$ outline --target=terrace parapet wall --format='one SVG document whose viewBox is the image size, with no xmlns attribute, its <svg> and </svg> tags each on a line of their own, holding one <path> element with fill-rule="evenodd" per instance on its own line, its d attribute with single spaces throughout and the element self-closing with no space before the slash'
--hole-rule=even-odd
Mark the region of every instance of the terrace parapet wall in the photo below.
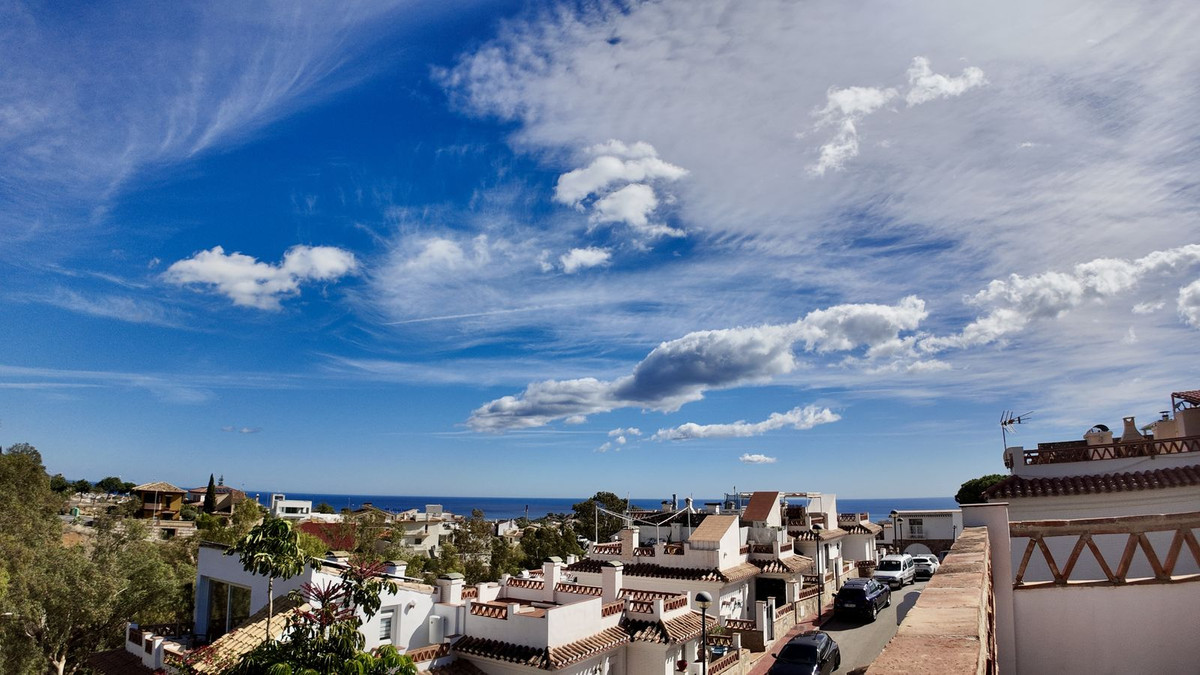
<svg viewBox="0 0 1200 675">
<path fill-rule="evenodd" d="M 868 675 L 909 675 L 943 673 L 974 673 L 978 675 L 998 674 L 995 611 L 988 534 L 986 527 L 966 528 L 901 625 L 897 634 L 867 670 Z"/>
</svg>

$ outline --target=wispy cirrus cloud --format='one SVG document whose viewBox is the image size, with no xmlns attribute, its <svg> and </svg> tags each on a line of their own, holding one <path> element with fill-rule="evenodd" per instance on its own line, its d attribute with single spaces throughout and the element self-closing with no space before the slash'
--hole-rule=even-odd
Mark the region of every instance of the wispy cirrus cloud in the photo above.
<svg viewBox="0 0 1200 675">
<path fill-rule="evenodd" d="M 237 305 L 267 310 L 280 310 L 282 298 L 298 294 L 301 282 L 323 281 L 331 282 L 355 272 L 359 266 L 352 252 L 334 247 L 320 246 L 295 246 L 287 250 L 280 264 L 261 262 L 252 257 L 236 252 L 227 254 L 220 245 L 211 249 L 199 252 L 190 258 L 174 262 L 162 275 L 164 280 L 179 285 L 199 284 L 213 287 Z"/>
<path fill-rule="evenodd" d="M 244 426 L 240 427 L 232 425 L 229 425 L 221 427 L 221 432 L 232 433 L 237 433 L 245 435 L 258 433 L 262 431 L 262 427 L 248 427 Z"/>
<path fill-rule="evenodd" d="M 238 142 L 270 122 L 375 75 L 387 58 L 364 58 L 382 35 L 379 30 L 404 3 L 382 2 L 364 6 L 311 6 L 300 8 L 266 4 L 243 8 L 215 3 L 194 6 L 84 7 L 70 14 L 32 5 L 6 5 L 0 25 L 0 60 L 6 64 L 0 75 L 0 152 L 7 160 L 0 195 L 7 205 L 0 219 L 0 242 L 38 241 L 63 229 L 81 230 L 98 219 L 109 199 L 148 165 L 172 164 L 224 143 Z M 71 22 L 106 26 L 103 35 L 71 29 Z"/>
<path fill-rule="evenodd" d="M 722 424 L 698 424 L 690 422 L 670 429 L 660 429 L 650 439 L 659 441 L 668 440 L 674 441 L 708 438 L 745 438 L 757 436 L 773 431 L 789 427 L 798 430 L 807 430 L 819 425 L 837 422 L 841 417 L 827 408 L 809 405 L 795 408 L 784 413 L 773 413 L 765 420 L 752 423 L 744 421 Z"/>
</svg>

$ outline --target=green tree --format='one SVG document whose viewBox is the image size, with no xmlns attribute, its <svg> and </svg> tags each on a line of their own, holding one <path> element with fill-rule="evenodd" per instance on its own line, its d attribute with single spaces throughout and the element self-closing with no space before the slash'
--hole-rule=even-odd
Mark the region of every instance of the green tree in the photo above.
<svg viewBox="0 0 1200 675">
<path fill-rule="evenodd" d="M 521 548 L 524 553 L 523 567 L 531 569 L 540 567 L 543 561 L 550 557 L 565 557 L 569 555 L 581 555 L 583 552 L 577 541 L 577 536 L 573 528 L 569 525 L 543 522 L 540 526 L 532 526 L 524 531 L 521 541 Z"/>
<path fill-rule="evenodd" d="M 50 487 L 54 492 L 65 494 L 71 490 L 71 483 L 65 479 L 61 473 L 60 473 L 50 477 Z"/>
<path fill-rule="evenodd" d="M 329 549 L 328 545 L 317 536 L 304 532 L 298 532 L 298 543 L 301 549 L 310 557 L 316 559 L 324 558 Z"/>
<path fill-rule="evenodd" d="M 6 617 L 0 621 L 0 660 L 8 673 L 72 673 L 81 669 L 88 654 L 120 643 L 122 622 L 131 620 L 147 623 L 175 620 L 182 603 L 182 591 L 186 583 L 161 555 L 158 544 L 145 540 L 146 529 L 138 523 L 102 517 L 90 546 L 63 546 L 57 514 L 63 499 L 50 489 L 50 479 L 34 453 L 6 453 L 0 460 L 0 558 L 8 578 L 0 607 Z M 187 569 L 183 573 L 190 577 L 195 573 Z"/>
<path fill-rule="evenodd" d="M 369 653 L 364 652 L 365 639 L 359 630 L 363 622 L 359 612 L 369 620 L 379 611 L 382 592 L 396 592 L 396 583 L 381 578 L 384 565 L 355 559 L 343 574 L 339 582 L 328 586 L 303 585 L 297 595 L 315 609 L 307 612 L 293 614 L 289 620 L 287 640 L 264 642 L 227 670 L 234 675 L 287 675 L 305 673 L 353 673 L 357 675 L 417 675 L 416 666 L 408 656 L 400 655 L 392 645 L 385 645 Z"/>
<path fill-rule="evenodd" d="M 500 575 L 505 574 L 515 575 L 520 571 L 521 553 L 519 547 L 513 545 L 504 537 L 497 536 L 492 538 L 490 550 L 490 580 L 498 579 Z"/>
<path fill-rule="evenodd" d="M 623 513 L 629 508 L 629 502 L 613 493 L 601 490 L 588 500 L 574 504 L 572 508 L 576 516 L 578 529 L 587 537 L 596 537 L 598 542 L 607 541 L 623 527 L 623 520 L 619 517 L 596 511 L 596 506 L 614 513 Z"/>
<path fill-rule="evenodd" d="M 484 581 L 496 580 L 490 574 L 490 561 L 492 553 L 492 525 L 485 519 L 484 512 L 478 509 L 474 509 L 469 519 L 465 520 L 453 535 L 452 540 L 461 558 L 465 582 L 472 585 Z"/>
<path fill-rule="evenodd" d="M 118 477 L 110 476 L 102 479 L 95 484 L 96 489 L 108 493 L 120 493 L 124 491 L 124 482 Z"/>
<path fill-rule="evenodd" d="M 242 566 L 249 572 L 268 577 L 268 605 L 267 640 L 270 640 L 270 625 L 273 614 L 273 583 L 276 578 L 288 579 L 301 573 L 307 564 L 317 568 L 320 564 L 311 558 L 300 546 L 298 534 L 287 520 L 276 518 L 269 518 L 253 528 L 231 548 L 226 551 L 226 555 L 238 555 Z"/>
<path fill-rule="evenodd" d="M 959 504 L 975 504 L 986 502 L 983 493 L 986 489 L 1004 480 L 1006 476 L 999 474 L 991 474 L 969 480 L 963 483 L 955 496 L 955 501 Z"/>
<path fill-rule="evenodd" d="M 214 477 L 210 472 L 210 478 L 207 485 L 203 507 L 204 513 L 211 515 L 215 513 L 217 499 L 214 478 Z"/>
<path fill-rule="evenodd" d="M 315 508 L 315 513 L 330 514 L 336 513 L 334 509 L 331 505 L 326 502 L 320 502 Z"/>
<path fill-rule="evenodd" d="M 84 479 L 80 479 L 72 483 L 71 488 L 74 493 L 81 494 L 91 492 L 93 487 L 92 483 Z"/>
</svg>

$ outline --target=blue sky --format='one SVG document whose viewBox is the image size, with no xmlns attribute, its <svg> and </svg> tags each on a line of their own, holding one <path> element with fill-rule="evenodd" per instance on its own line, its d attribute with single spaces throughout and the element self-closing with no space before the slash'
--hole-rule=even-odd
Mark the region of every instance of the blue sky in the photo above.
<svg viewBox="0 0 1200 675">
<path fill-rule="evenodd" d="M 1173 391 L 1200 387 L 1200 214 L 1199 9 L 1192 3 L 1003 2 L 826 3 L 669 1 L 649 3 L 406 2 L 342 3 L 5 3 L 0 10 L 0 446 L 35 443 L 54 473 L 200 486 L 211 472 L 252 490 L 508 496 L 584 496 L 603 489 L 645 498 L 740 489 L 808 489 L 861 498 L 951 495 L 965 479 L 1001 470 L 1000 411 L 1037 411 L 1015 443 L 1078 438 L 1092 423 L 1155 417 Z"/>
</svg>

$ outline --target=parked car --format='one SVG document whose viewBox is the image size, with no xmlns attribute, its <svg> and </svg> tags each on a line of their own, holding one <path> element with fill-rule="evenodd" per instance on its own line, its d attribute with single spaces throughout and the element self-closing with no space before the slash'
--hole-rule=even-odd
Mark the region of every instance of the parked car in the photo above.
<svg viewBox="0 0 1200 675">
<path fill-rule="evenodd" d="M 778 653 L 772 655 L 776 660 L 766 675 L 828 675 L 840 667 L 841 662 L 840 649 L 836 642 L 826 633 L 819 631 L 812 631 L 800 635 L 788 641 Z"/>
<path fill-rule="evenodd" d="M 900 588 L 915 581 L 915 566 L 912 556 L 907 554 L 893 554 L 884 556 L 880 561 L 873 575 L 875 580 L 888 585 L 893 588 Z"/>
<path fill-rule="evenodd" d="M 913 556 L 915 568 L 915 578 L 922 578 L 926 579 L 930 578 L 936 573 L 940 566 L 940 564 L 936 556 L 932 554 L 920 554 Z"/>
<path fill-rule="evenodd" d="M 839 616 L 848 615 L 861 616 L 873 622 L 879 611 L 891 604 L 891 592 L 888 586 L 871 578 L 853 578 L 846 581 L 845 585 L 838 591 L 834 598 L 835 614 Z"/>
</svg>

